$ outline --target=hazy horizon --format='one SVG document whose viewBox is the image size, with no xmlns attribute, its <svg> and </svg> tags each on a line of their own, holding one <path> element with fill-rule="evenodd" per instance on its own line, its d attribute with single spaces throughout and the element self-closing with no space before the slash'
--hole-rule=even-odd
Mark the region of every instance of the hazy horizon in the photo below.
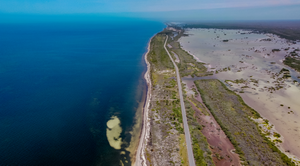
<svg viewBox="0 0 300 166">
<path fill-rule="evenodd" d="M 261 1 L 255 0 L 250 3 L 247 1 L 241 1 L 231 0 L 224 2 L 219 0 L 212 2 L 206 0 L 201 2 L 193 0 L 186 1 L 174 0 L 176 1 L 165 0 L 159 1 L 155 0 L 142 2 L 135 0 L 127 0 L 126 2 L 118 0 L 114 1 L 108 1 L 104 0 L 100 1 L 95 0 L 91 1 L 85 1 L 81 0 L 71 1 L 68 0 L 63 2 L 56 0 L 50 2 L 46 0 L 41 0 L 20 1 L 16 0 L 8 1 L 0 0 L 0 22 L 24 22 L 67 21 L 77 21 L 81 20 L 86 21 L 96 21 L 117 19 L 124 18 L 131 18 L 152 20 L 165 21 L 192 21 L 243 20 L 300 20 L 300 2 L 295 0 L 278 0 L 274 1 L 266 0 Z"/>
</svg>

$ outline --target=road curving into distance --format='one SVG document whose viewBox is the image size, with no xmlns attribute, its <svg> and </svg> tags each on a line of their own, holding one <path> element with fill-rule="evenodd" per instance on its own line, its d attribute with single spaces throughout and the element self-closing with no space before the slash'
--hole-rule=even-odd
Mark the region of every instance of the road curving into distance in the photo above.
<svg viewBox="0 0 300 166">
<path fill-rule="evenodd" d="M 188 155 L 189 165 L 191 166 L 195 166 L 195 162 L 193 152 L 191 140 L 188 123 L 187 124 L 187 120 L 185 106 L 183 98 L 182 91 L 181 82 L 178 68 L 170 54 L 166 47 L 167 39 L 168 41 L 168 35 L 164 44 L 164 48 L 168 54 L 171 60 L 172 61 L 175 68 L 177 77 L 177 81 L 179 93 L 180 99 L 181 109 L 183 120 L 184 129 L 186 142 L 187 149 Z"/>
</svg>

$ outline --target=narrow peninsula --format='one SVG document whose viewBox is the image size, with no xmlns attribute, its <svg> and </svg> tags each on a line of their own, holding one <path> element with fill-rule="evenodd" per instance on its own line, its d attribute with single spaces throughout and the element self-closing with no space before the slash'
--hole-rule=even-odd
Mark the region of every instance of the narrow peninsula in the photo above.
<svg viewBox="0 0 300 166">
<path fill-rule="evenodd" d="M 281 134 L 280 128 L 262 107 L 254 107 L 250 100 L 253 95 L 269 95 L 278 96 L 291 88 L 299 88 L 299 75 L 293 59 L 298 59 L 298 44 L 271 33 L 264 34 L 247 30 L 234 30 L 210 28 L 200 28 L 194 29 L 190 26 L 175 24 L 170 24 L 162 31 L 151 38 L 145 58 L 148 69 L 145 75 L 148 86 L 147 97 L 143 112 L 143 125 L 140 142 L 136 155 L 135 165 L 154 166 L 181 165 L 185 166 L 194 165 L 200 166 L 207 165 L 212 166 L 253 165 L 299 165 L 298 154 L 297 150 L 291 151 L 286 149 L 284 142 L 290 138 L 288 134 Z M 298 113 L 290 105 L 280 104 L 279 108 L 287 107 L 288 115 Z M 290 56 L 284 56 L 280 51 L 284 51 Z M 189 144 L 192 150 L 192 155 L 189 154 Z M 283 48 L 279 48 L 276 44 L 280 43 Z M 286 48 L 283 43 L 291 46 Z M 255 100 L 258 106 L 260 101 Z"/>
</svg>

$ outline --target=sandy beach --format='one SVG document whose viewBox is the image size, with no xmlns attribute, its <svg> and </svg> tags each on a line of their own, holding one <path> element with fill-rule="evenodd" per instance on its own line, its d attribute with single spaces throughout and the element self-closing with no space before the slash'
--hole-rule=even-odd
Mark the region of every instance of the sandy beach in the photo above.
<svg viewBox="0 0 300 166">
<path fill-rule="evenodd" d="M 146 166 L 145 150 L 144 152 L 144 150 L 147 143 L 147 139 L 149 138 L 150 122 L 149 124 L 150 120 L 148 118 L 148 114 L 150 101 L 151 97 L 151 86 L 152 88 L 150 77 L 150 64 L 147 59 L 148 55 L 148 54 L 150 51 L 150 44 L 153 37 L 149 40 L 148 45 L 147 51 L 145 54 L 145 61 L 147 65 L 147 70 L 144 77 L 146 79 L 147 85 L 147 95 L 145 103 L 143 110 L 143 116 L 142 129 L 140 137 L 140 139 L 136 154 L 136 160 L 134 164 L 133 162 L 133 165 L 140 166 Z"/>
</svg>

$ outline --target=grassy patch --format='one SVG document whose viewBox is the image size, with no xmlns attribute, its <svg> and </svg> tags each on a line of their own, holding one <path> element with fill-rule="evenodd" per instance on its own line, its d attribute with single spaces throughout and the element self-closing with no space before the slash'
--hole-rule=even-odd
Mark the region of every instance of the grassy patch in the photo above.
<svg viewBox="0 0 300 166">
<path fill-rule="evenodd" d="M 185 100 L 185 104 L 187 115 L 188 123 L 190 131 L 190 133 L 192 141 L 193 152 L 195 160 L 196 165 L 199 166 L 210 166 L 214 165 L 211 155 L 212 153 L 209 147 L 209 145 L 207 141 L 205 136 L 202 134 L 201 129 L 202 131 L 202 126 L 198 123 L 195 117 L 195 112 L 192 108 L 190 102 L 187 100 Z M 203 110 L 205 110 L 204 107 Z"/>
<path fill-rule="evenodd" d="M 201 112 L 205 115 L 209 115 L 209 114 L 201 103 L 194 98 L 189 98 L 189 99 Z"/>
<path fill-rule="evenodd" d="M 150 164 L 150 166 L 152 166 L 151 162 L 150 155 L 147 150 L 146 148 L 145 150 L 146 154 L 146 158 L 147 160 Z"/>
<path fill-rule="evenodd" d="M 177 40 L 183 35 L 184 31 L 183 30 L 173 39 L 175 40 L 170 40 L 169 43 L 172 47 L 173 48 L 168 48 L 169 52 L 174 52 L 178 55 L 180 62 L 177 66 L 178 66 L 180 73 L 181 77 L 187 76 L 191 75 L 190 76 L 194 77 L 195 76 L 199 76 L 197 77 L 208 75 L 213 73 L 207 72 L 207 68 L 205 67 L 203 63 L 199 62 L 196 61 L 192 55 L 191 55 L 180 47 L 180 43 Z"/>
<path fill-rule="evenodd" d="M 236 151 L 240 156 L 245 165 L 295 165 L 292 161 L 275 146 L 275 144 L 262 134 L 257 125 L 257 124 L 250 119 L 251 117 L 255 118 L 259 118 L 260 116 L 257 112 L 245 104 L 241 97 L 228 89 L 223 83 L 217 80 L 201 80 L 197 81 L 194 81 L 202 97 L 204 103 L 210 110 L 214 117 L 221 127 L 236 149 Z"/>
<path fill-rule="evenodd" d="M 150 73 L 152 85 L 151 91 L 152 97 L 150 101 L 150 110 L 148 115 L 150 120 L 150 133 L 147 147 L 146 156 L 149 164 L 156 165 L 176 165 L 181 164 L 181 160 L 188 164 L 187 157 L 181 157 L 180 153 L 187 153 L 186 146 L 184 142 L 185 149 L 183 149 L 180 137 L 183 135 L 182 118 L 179 99 L 178 88 L 175 78 L 174 67 L 170 59 L 163 46 L 167 35 L 171 32 L 168 31 L 163 31 L 153 37 L 150 43 L 150 50 L 147 58 L 150 64 Z"/>
<path fill-rule="evenodd" d="M 188 158 L 187 149 L 185 138 L 185 135 L 184 134 L 180 134 L 180 139 L 179 137 L 180 141 L 180 149 L 179 147 L 180 155 L 182 160 L 181 162 L 183 166 L 189 166 Z"/>
<path fill-rule="evenodd" d="M 289 56 L 288 58 L 287 56 L 283 62 L 284 64 L 291 67 L 296 70 L 300 72 L 300 58 L 298 57 L 291 57 Z"/>
<path fill-rule="evenodd" d="M 226 84 L 227 83 L 231 82 L 236 84 L 245 83 L 249 81 L 247 80 L 241 79 L 238 79 L 234 80 L 225 80 Z"/>
<path fill-rule="evenodd" d="M 170 68 L 168 69 L 173 69 L 174 67 L 169 57 L 164 48 L 164 43 L 166 36 L 161 34 L 158 34 L 152 38 L 150 45 L 150 49 L 151 47 L 149 54 L 148 59 L 151 63 L 152 67 L 157 70 L 164 70 Z"/>
</svg>

